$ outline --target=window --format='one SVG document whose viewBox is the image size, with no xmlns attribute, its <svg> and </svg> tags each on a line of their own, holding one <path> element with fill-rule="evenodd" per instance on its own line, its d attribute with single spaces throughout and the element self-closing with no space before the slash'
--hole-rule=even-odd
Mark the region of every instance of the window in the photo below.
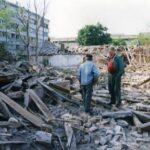
<svg viewBox="0 0 150 150">
<path fill-rule="evenodd" d="M 48 28 L 48 24 L 44 24 L 44 26 L 47 30 Z"/>
<path fill-rule="evenodd" d="M 44 36 L 47 37 L 48 36 L 48 32 L 44 32 Z"/>
<path fill-rule="evenodd" d="M 0 24 L 3 24 L 4 23 L 3 19 L 0 19 Z"/>
<path fill-rule="evenodd" d="M 6 33 L 1 31 L 0 32 L 0 37 L 5 37 Z"/>
<path fill-rule="evenodd" d="M 16 39 L 19 39 L 19 35 L 16 35 Z"/>
<path fill-rule="evenodd" d="M 16 45 L 16 49 L 18 50 L 20 48 L 19 45 Z"/>
<path fill-rule="evenodd" d="M 16 39 L 16 36 L 13 32 L 11 35 L 11 38 Z"/>
</svg>

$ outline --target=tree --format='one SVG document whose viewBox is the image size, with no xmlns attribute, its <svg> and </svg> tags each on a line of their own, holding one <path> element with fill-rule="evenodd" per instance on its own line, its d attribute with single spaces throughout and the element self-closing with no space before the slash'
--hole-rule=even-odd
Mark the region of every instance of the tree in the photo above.
<svg viewBox="0 0 150 150">
<path fill-rule="evenodd" d="M 30 58 L 30 41 L 31 43 L 30 36 L 30 23 L 31 25 L 30 20 L 31 16 L 30 7 L 30 1 L 27 2 L 27 6 L 26 8 L 20 7 L 17 8 L 16 12 L 16 16 L 18 19 L 20 23 L 18 24 L 17 25 L 17 31 L 22 42 L 24 43 L 27 54 L 27 59 L 29 62 Z"/>
<path fill-rule="evenodd" d="M 45 16 L 47 12 L 48 4 L 46 0 L 42 1 L 42 4 L 40 3 L 37 2 L 39 1 L 35 0 L 34 1 L 34 5 L 35 17 L 35 21 L 36 29 L 35 27 L 36 38 L 36 42 L 35 42 L 36 44 L 35 48 L 36 58 L 36 62 L 38 62 L 38 57 L 41 46 L 42 47 L 45 40 L 44 39 L 44 28 L 45 28 L 44 24 L 45 24 L 44 22 Z M 39 43 L 39 32 L 40 28 L 42 28 L 42 32 L 43 36 L 42 36 L 43 38 L 41 43 Z M 39 5 L 37 4 L 41 4 Z"/>
<path fill-rule="evenodd" d="M 81 29 L 79 30 L 78 35 L 77 42 L 78 40 L 79 45 L 98 45 L 109 44 L 112 40 L 110 34 L 108 33 L 107 32 L 108 29 L 100 24 L 101 23 L 97 23 L 97 25 L 87 25 Z"/>
<path fill-rule="evenodd" d="M 0 10 L 0 17 L 2 20 L 2 22 L 0 26 L 1 29 L 5 30 L 5 41 L 4 45 L 7 46 L 8 44 L 8 31 L 11 27 L 11 18 L 13 14 L 13 12 L 9 9 L 8 4 L 5 0 L 0 0 L 0 5 L 2 8 Z"/>
<path fill-rule="evenodd" d="M 126 46 L 126 44 L 125 40 L 121 39 L 112 39 L 112 44 L 115 46 Z"/>
<path fill-rule="evenodd" d="M 30 60 L 30 47 L 31 45 L 35 47 L 36 62 L 38 62 L 38 57 L 41 46 L 42 47 L 44 40 L 44 19 L 47 11 L 48 5 L 46 0 L 42 1 L 40 4 L 38 0 L 31 1 L 33 2 L 32 4 L 30 0 L 28 0 L 27 5 L 25 8 L 20 7 L 19 9 L 18 7 L 17 16 L 18 18 L 21 23 L 18 27 L 18 31 L 21 39 L 25 45 L 27 53 L 28 60 Z M 43 33 L 42 37 L 43 37 L 42 41 L 39 41 L 39 37 L 40 31 L 42 28 L 42 33 Z M 35 35 L 35 39 L 34 39 L 31 41 L 30 35 L 31 33 Z M 31 13 L 30 10 L 31 7 L 29 6 L 33 6 L 33 9 L 34 13 Z M 34 26 L 33 23 L 31 25 L 31 19 L 32 21 L 34 20 Z M 24 32 L 26 36 L 24 36 L 23 32 Z M 33 18 L 34 16 L 34 19 Z"/>
</svg>

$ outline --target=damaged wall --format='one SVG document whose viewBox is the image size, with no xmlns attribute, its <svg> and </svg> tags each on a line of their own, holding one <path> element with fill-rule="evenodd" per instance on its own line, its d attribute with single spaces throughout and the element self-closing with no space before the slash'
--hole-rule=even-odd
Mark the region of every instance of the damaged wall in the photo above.
<svg viewBox="0 0 150 150">
<path fill-rule="evenodd" d="M 71 67 L 79 65 L 81 62 L 82 64 L 83 59 L 83 55 L 55 55 L 50 58 L 49 59 L 49 64 L 53 65 L 51 66 L 60 67 Z"/>
<path fill-rule="evenodd" d="M 51 56 L 39 56 L 39 62 L 41 63 L 45 60 L 47 60 L 49 64 L 50 65 L 54 67 L 73 67 L 77 66 L 83 62 L 83 59 L 84 55 L 55 55 Z M 32 56 L 31 59 L 34 63 L 35 61 L 35 56 Z"/>
</svg>

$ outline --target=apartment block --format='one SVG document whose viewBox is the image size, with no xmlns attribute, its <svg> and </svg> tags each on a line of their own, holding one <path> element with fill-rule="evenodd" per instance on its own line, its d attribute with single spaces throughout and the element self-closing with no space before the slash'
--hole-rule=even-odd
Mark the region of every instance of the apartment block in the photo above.
<svg viewBox="0 0 150 150">
<path fill-rule="evenodd" d="M 0 43 L 5 43 L 6 48 L 13 54 L 16 54 L 18 50 L 19 51 L 24 51 L 24 54 L 25 52 L 26 46 L 24 42 L 26 38 L 26 32 L 24 31 L 22 31 L 18 33 L 17 27 L 22 25 L 22 23 L 18 18 L 17 13 L 20 7 L 18 4 L 15 4 L 8 2 L 4 3 L 0 3 L 0 8 L 2 9 L 6 7 L 8 7 L 8 9 L 11 13 L 12 12 L 11 18 L 9 20 L 9 26 L 6 26 L 5 22 L 3 18 L 0 18 Z M 36 37 L 36 15 L 35 13 L 30 11 L 29 28 L 29 33 L 30 43 L 29 48 L 32 54 L 35 50 L 36 43 L 35 45 Z M 49 20 L 44 18 L 45 19 L 41 19 L 40 27 L 38 33 L 38 39 L 39 47 L 42 47 L 42 44 L 46 41 L 48 41 L 49 27 Z M 24 15 L 25 16 L 27 15 L 27 11 L 25 8 Z"/>
</svg>

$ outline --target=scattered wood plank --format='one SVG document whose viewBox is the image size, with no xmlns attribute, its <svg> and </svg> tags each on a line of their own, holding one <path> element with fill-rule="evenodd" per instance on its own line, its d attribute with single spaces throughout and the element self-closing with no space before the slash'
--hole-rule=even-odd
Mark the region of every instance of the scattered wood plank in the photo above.
<svg viewBox="0 0 150 150">
<path fill-rule="evenodd" d="M 1 99 L 1 96 L 0 98 L 0 109 L 2 113 L 3 113 L 6 118 L 9 118 L 13 116 L 6 105 Z"/>
<path fill-rule="evenodd" d="M 44 121 L 40 118 L 34 115 L 22 107 L 7 96 L 1 92 L 0 93 L 0 99 L 12 108 L 21 115 L 33 124 L 38 127 L 39 127 L 43 126 L 41 125 L 44 124 Z"/>
<path fill-rule="evenodd" d="M 27 90 L 29 94 L 29 95 L 31 98 L 35 103 L 41 111 L 46 118 L 46 121 L 49 122 L 52 118 L 53 120 L 53 117 L 50 112 L 48 108 L 47 107 L 43 102 L 33 90 L 29 89 L 30 90 Z"/>
<path fill-rule="evenodd" d="M 135 85 L 132 86 L 134 87 L 138 87 L 149 82 L 150 82 L 150 77 L 148 78 L 140 83 L 139 83 Z"/>
<path fill-rule="evenodd" d="M 25 141 L 25 140 L 23 141 L 0 141 L 0 145 L 15 144 L 24 144 L 29 143 Z"/>
<path fill-rule="evenodd" d="M 126 101 L 130 103 L 140 103 L 142 101 L 139 99 L 135 99 L 135 96 L 131 96 L 129 95 L 127 96 L 122 96 L 122 100 Z"/>
<path fill-rule="evenodd" d="M 64 92 L 68 94 L 70 94 L 70 89 L 68 85 L 69 84 L 70 86 L 70 81 L 65 81 L 61 82 L 51 82 L 50 81 L 49 86 L 51 86 L 51 87 Z"/>
<path fill-rule="evenodd" d="M 150 106 L 149 105 L 145 105 L 140 103 L 141 104 L 137 104 L 136 106 L 136 110 L 141 111 L 145 111 L 150 112 Z"/>
<path fill-rule="evenodd" d="M 11 89 L 15 83 L 15 81 L 12 82 L 12 83 L 8 85 L 6 89 L 4 91 L 6 94 L 10 89 L 11 91 Z"/>
<path fill-rule="evenodd" d="M 118 111 L 116 112 L 106 112 L 102 113 L 102 117 L 106 118 L 104 117 L 116 118 L 114 119 L 121 118 L 132 117 L 133 115 L 132 111 Z"/>
<path fill-rule="evenodd" d="M 133 120 L 134 124 L 136 127 L 137 129 L 142 123 L 141 122 L 136 115 L 133 114 Z"/>
<path fill-rule="evenodd" d="M 97 97 L 93 96 L 92 99 L 93 102 L 97 105 L 101 105 L 107 108 L 108 108 L 112 107 L 108 104 L 111 103 L 107 100 L 109 99 L 100 98 L 102 97 Z"/>
<path fill-rule="evenodd" d="M 8 83 L 15 79 L 17 77 L 13 74 L 12 74 L 8 73 L 10 74 L 0 75 L 0 82 L 1 84 L 6 83 Z"/>
<path fill-rule="evenodd" d="M 75 136 L 73 132 L 73 130 L 70 124 L 69 123 L 65 123 L 65 129 L 68 141 L 67 140 L 67 144 L 66 147 L 70 150 L 77 150 L 77 148 Z"/>
<path fill-rule="evenodd" d="M 1 128 L 5 128 L 12 127 L 11 123 L 8 121 L 0 121 L 0 126 Z M 20 122 L 16 124 L 15 123 L 15 128 L 18 128 L 22 126 L 20 123 Z M 13 128 L 14 128 L 14 127 L 13 126 Z"/>
<path fill-rule="evenodd" d="M 1 88 L 2 91 L 6 90 L 7 88 L 11 86 L 12 83 L 7 83 L 9 84 L 6 84 L 3 86 Z"/>
<path fill-rule="evenodd" d="M 56 95 L 62 99 L 74 104 L 79 105 L 81 104 L 75 101 L 72 101 L 71 99 L 66 96 L 65 96 L 52 88 L 47 85 L 39 80 L 38 79 L 38 83 L 44 87 L 46 89 L 52 93 Z"/>
<path fill-rule="evenodd" d="M 142 124 L 137 128 L 141 131 L 150 131 L 150 122 L 148 122 L 146 123 Z"/>
<path fill-rule="evenodd" d="M 6 127 L 6 128 L 9 127 L 9 122 L 7 121 L 0 121 L 0 126 L 1 128 Z"/>
<path fill-rule="evenodd" d="M 19 99 L 23 98 L 24 94 L 22 91 L 18 91 L 16 92 L 11 92 L 10 94 L 10 92 L 6 95 L 12 99 Z"/>
<path fill-rule="evenodd" d="M 150 115 L 148 115 L 138 111 L 133 111 L 134 114 L 138 117 L 141 122 L 145 123 L 150 121 Z"/>
</svg>

